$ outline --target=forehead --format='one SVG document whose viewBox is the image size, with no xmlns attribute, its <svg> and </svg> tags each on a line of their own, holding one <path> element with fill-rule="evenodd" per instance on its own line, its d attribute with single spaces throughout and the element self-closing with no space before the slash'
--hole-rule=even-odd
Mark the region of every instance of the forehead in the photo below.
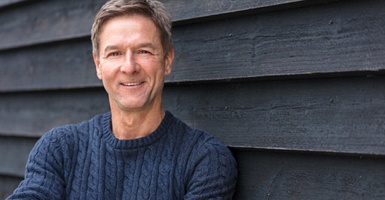
<svg viewBox="0 0 385 200">
<path fill-rule="evenodd" d="M 150 37 L 154 39 L 160 39 L 160 35 L 158 30 L 154 22 L 148 17 L 141 15 L 134 14 L 136 15 L 125 15 L 114 17 L 106 21 L 102 26 L 100 32 L 100 42 L 103 42 L 103 40 L 108 40 L 114 37 L 118 37 L 120 36 L 124 38 L 137 37 L 143 38 Z"/>
</svg>

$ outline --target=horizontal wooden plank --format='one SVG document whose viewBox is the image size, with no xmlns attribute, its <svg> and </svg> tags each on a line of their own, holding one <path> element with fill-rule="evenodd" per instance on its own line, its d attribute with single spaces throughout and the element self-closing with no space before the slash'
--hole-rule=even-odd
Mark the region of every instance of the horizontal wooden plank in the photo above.
<svg viewBox="0 0 385 200">
<path fill-rule="evenodd" d="M 22 179 L 21 178 L 17 178 L 13 177 L 5 176 L 0 175 L 0 199 L 5 199 L 10 195 L 12 194 L 14 190 L 18 185 Z"/>
<path fill-rule="evenodd" d="M 344 2 L 331 4 L 327 6 L 316 6 L 250 16 L 237 17 L 229 19 L 174 27 L 174 37 L 176 55 L 173 72 L 166 80 L 170 83 L 254 78 L 278 78 L 294 76 L 310 76 L 317 75 L 322 76 L 356 74 L 381 74 L 385 73 L 385 40 L 385 6 L 385 1 L 356 2 L 348 5 Z M 5 51 L 0 51 L 0 92 L 28 90 L 39 90 L 63 88 L 78 88 L 100 86 L 100 82 L 95 75 L 91 53 L 91 45 L 88 37 L 83 39 Z"/>
<path fill-rule="evenodd" d="M 308 6 L 312 5 L 330 3 L 337 0 L 271 0 L 267 1 L 261 0 L 245 0 L 241 1 L 227 0 L 213 0 L 209 1 L 203 0 L 196 0 L 192 1 L 188 0 L 181 0 L 177 2 L 169 1 L 164 0 L 164 3 L 166 8 L 171 14 L 174 20 L 174 24 L 183 24 L 187 21 L 193 21 L 193 22 L 205 20 L 220 19 L 226 18 L 229 16 L 243 15 L 252 13 L 267 12 L 298 7 Z"/>
<path fill-rule="evenodd" d="M 62 89 L 71 88 L 79 86 L 101 86 L 101 82 L 97 78 L 94 64 L 92 58 L 91 42 L 87 40 L 76 40 L 69 42 L 54 43 L 40 47 L 33 47 L 0 52 L 0 91 L 26 91 L 31 90 Z"/>
<path fill-rule="evenodd" d="M 385 194 L 384 190 L 385 184 L 385 158 L 331 156 L 312 154 L 298 154 L 278 152 L 272 152 L 241 150 L 235 150 L 239 169 L 239 181 L 237 186 L 236 199 L 248 200 L 261 199 L 270 199 L 274 200 L 291 199 L 329 199 L 352 200 L 372 199 L 375 200 L 385 199 Z"/>
<path fill-rule="evenodd" d="M 0 169 L 0 175 L 3 175 L 15 177 L 23 177 L 28 156 L 35 143 L 38 139 L 29 138 L 5 137 L 0 137 L 0 156 L 1 160 Z"/>
<path fill-rule="evenodd" d="M 177 85 L 167 84 L 164 93 L 164 107 L 192 126 L 208 131 L 231 147 L 335 153 L 385 155 L 385 124 L 385 76 L 368 78 L 341 78 L 275 81 L 248 82 L 242 83 Z M 86 90 L 66 91 L 51 93 L 17 93 L 1 94 L 0 101 L 0 131 L 4 135 L 13 135 L 37 137 L 53 127 L 64 123 L 77 123 L 109 109 L 106 95 L 103 89 L 99 88 L 91 91 Z"/>
<path fill-rule="evenodd" d="M 0 0 L 0 9 L 4 9 L 4 7 L 14 5 L 18 3 L 24 2 L 28 0 Z M 1 199 L 1 195 L 0 197 Z"/>
<path fill-rule="evenodd" d="M 353 78 L 280 81 L 245 83 L 214 84 L 185 86 L 170 86 L 165 89 L 164 100 L 165 107 L 192 126 L 205 130 L 219 138 L 227 144 L 236 147 L 266 149 L 305 151 L 319 152 L 364 154 L 385 155 L 385 92 L 385 76 L 374 78 Z"/>
<path fill-rule="evenodd" d="M 101 89 L 90 90 L 84 91 L 80 90 L 59 92 L 49 91 L 45 92 L 25 93 L 20 93 L 2 94 L 0 98 L 0 135 L 28 137 L 39 137 L 54 127 L 57 126 L 70 123 L 78 123 L 82 121 L 87 120 L 96 115 L 102 113 L 109 111 L 108 97 L 105 91 Z"/>
<path fill-rule="evenodd" d="M 381 36 L 385 34 L 385 1 L 379 1 L 364 2 L 360 1 L 343 1 L 338 3 L 261 14 L 257 15 L 233 18 L 225 20 L 194 24 L 187 27 L 175 27 L 173 36 L 176 49 L 176 58 L 175 69 L 169 80 L 184 82 L 192 81 L 274 77 L 298 75 L 303 76 L 321 74 L 358 72 L 385 73 L 385 45 L 385 37 Z"/>
<path fill-rule="evenodd" d="M 2 39 L 0 42 L 0 49 L 5 49 L 14 48 L 50 42 L 70 39 L 90 35 L 90 30 L 92 25 L 92 21 L 97 11 L 106 0 L 92 0 L 82 1 L 68 0 L 66 1 L 36 1 L 27 5 L 12 7 L 12 9 L 6 9 L 2 12 L 0 12 L 0 18 L 2 23 L 0 23 L 0 35 Z"/>
<path fill-rule="evenodd" d="M 0 13 L 0 19 L 2 19 L 2 23 L 0 23 L 0 49 L 4 49 L 15 48 L 24 46 L 63 40 L 79 37 L 88 37 L 94 16 L 105 0 L 85 0 L 81 1 L 71 0 L 65 1 L 37 1 L 30 5 L 7 10 Z M 174 22 L 186 21 L 198 18 L 208 18 L 211 16 L 215 16 L 244 11 L 264 9 L 274 7 L 294 7 L 298 4 L 303 5 L 319 3 L 321 1 L 297 0 L 277 0 L 265 1 L 245 0 L 241 1 L 223 0 L 213 0 L 209 1 L 203 0 L 197 0 L 193 1 L 187 0 L 182 0 L 177 2 L 171 1 L 163 1 L 166 7 L 173 17 Z M 23 27 L 22 32 L 20 27 Z"/>
</svg>

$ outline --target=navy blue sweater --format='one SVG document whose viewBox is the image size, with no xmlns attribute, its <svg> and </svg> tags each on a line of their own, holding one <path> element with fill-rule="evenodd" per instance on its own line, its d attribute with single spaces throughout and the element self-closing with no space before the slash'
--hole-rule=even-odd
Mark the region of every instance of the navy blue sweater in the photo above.
<svg viewBox="0 0 385 200">
<path fill-rule="evenodd" d="M 214 138 L 199 130 L 191 128 L 173 116 L 170 112 L 166 112 L 165 117 L 156 131 L 146 137 L 133 140 L 118 140 L 111 131 L 111 113 L 99 115 L 88 121 L 75 125 L 67 125 L 53 129 L 42 137 L 36 144 L 31 153 L 27 164 L 25 178 L 9 199 L 93 199 L 186 199 L 231 199 L 235 189 L 237 176 L 236 163 L 230 151 L 222 144 Z"/>
</svg>

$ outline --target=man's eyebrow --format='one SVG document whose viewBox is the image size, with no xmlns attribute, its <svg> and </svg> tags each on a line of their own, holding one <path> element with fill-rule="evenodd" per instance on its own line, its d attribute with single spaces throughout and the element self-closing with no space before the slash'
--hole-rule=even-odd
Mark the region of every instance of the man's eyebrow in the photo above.
<svg viewBox="0 0 385 200">
<path fill-rule="evenodd" d="M 156 46 L 152 43 L 140 43 L 138 46 L 141 48 L 149 48 L 156 49 Z"/>
<path fill-rule="evenodd" d="M 108 45 L 110 46 L 106 46 L 104 50 L 104 52 L 110 51 L 113 50 L 119 49 L 119 47 L 114 45 Z"/>
<path fill-rule="evenodd" d="M 141 43 L 137 45 L 137 48 L 150 48 L 155 50 L 156 49 L 157 49 L 155 45 L 153 43 L 147 42 L 145 43 Z M 103 53 L 110 51 L 118 50 L 120 47 L 116 45 L 109 45 L 105 47 Z"/>
</svg>

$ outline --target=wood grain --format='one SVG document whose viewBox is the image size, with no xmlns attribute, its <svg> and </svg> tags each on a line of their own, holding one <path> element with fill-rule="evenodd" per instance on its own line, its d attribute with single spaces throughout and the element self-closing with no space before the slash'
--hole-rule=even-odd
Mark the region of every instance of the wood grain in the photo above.
<svg viewBox="0 0 385 200">
<path fill-rule="evenodd" d="M 12 6 L 19 3 L 27 1 L 28 0 L 1 0 L 0 3 L 0 9 L 4 9 L 3 8 L 8 6 Z M 1 195 L 0 197 L 1 199 Z"/>
<path fill-rule="evenodd" d="M 0 136 L 0 156 L 1 160 L 0 169 L 0 175 L 5 175 L 13 177 L 23 177 L 28 156 L 30 151 L 33 147 L 37 139 L 33 138 L 24 138 L 6 137 Z"/>
<path fill-rule="evenodd" d="M 311 154 L 306 154 L 241 150 L 234 150 L 238 160 L 239 174 L 239 179 L 241 180 L 238 184 L 236 199 L 242 200 L 251 199 L 338 199 L 345 200 L 380 199 L 384 199 L 385 173 L 383 169 L 385 165 L 385 160 L 371 157 L 350 157 L 334 156 Z"/>
<path fill-rule="evenodd" d="M 273 81 L 245 83 L 213 84 L 168 87 L 165 89 L 164 102 L 165 106 L 190 125 L 207 131 L 223 141 L 230 146 L 240 148 L 248 148 L 297 151 L 379 155 L 385 155 L 385 92 L 385 76 L 374 78 L 353 78 Z"/>
<path fill-rule="evenodd" d="M 22 179 L 18 177 L 14 177 L 4 176 L 0 175 L 0 199 L 5 199 L 10 195 L 12 194 L 14 190 L 19 184 L 21 180 Z"/>
<path fill-rule="evenodd" d="M 105 91 L 101 88 L 99 89 L 94 89 L 73 91 L 75 90 L 61 92 L 53 91 L 26 93 L 14 93 L 1 95 L 0 100 L 0 130 L 0 134 L 4 135 L 36 138 L 39 137 L 54 127 L 71 123 L 79 123 L 101 113 L 109 111 L 108 97 Z"/>
</svg>

